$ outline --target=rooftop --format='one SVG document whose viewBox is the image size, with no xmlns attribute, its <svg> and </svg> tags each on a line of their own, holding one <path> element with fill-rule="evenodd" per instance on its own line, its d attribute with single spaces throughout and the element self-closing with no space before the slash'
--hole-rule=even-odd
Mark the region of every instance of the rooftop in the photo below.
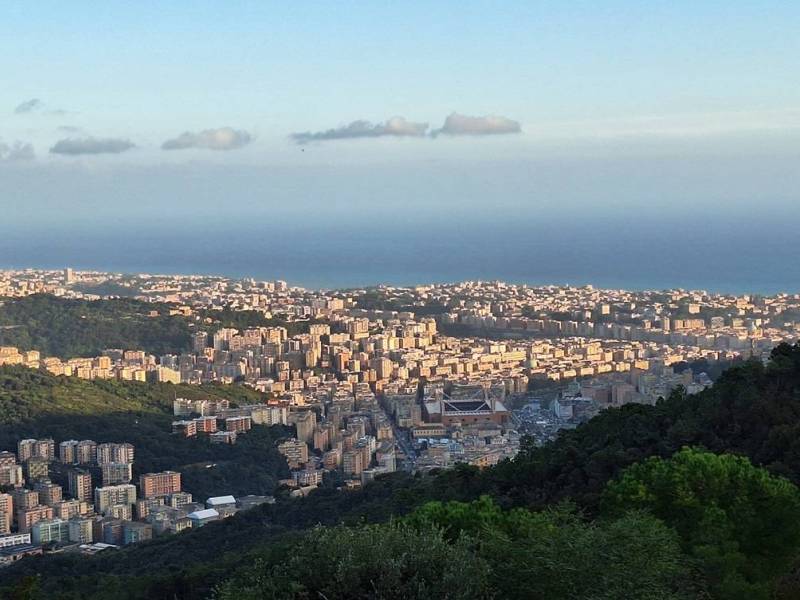
<svg viewBox="0 0 800 600">
<path fill-rule="evenodd" d="M 189 518 L 195 520 L 201 520 L 214 518 L 219 517 L 219 513 L 213 509 L 204 509 L 193 512 L 188 515 Z"/>
<path fill-rule="evenodd" d="M 235 504 L 236 501 L 233 495 L 224 495 L 226 496 L 213 497 L 207 498 L 206 504 L 210 506 L 214 506 L 228 504 Z"/>
</svg>

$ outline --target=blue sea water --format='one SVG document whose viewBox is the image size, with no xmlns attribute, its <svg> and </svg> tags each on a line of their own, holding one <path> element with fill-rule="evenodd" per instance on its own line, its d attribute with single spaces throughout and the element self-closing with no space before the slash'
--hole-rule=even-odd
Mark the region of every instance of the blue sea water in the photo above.
<svg viewBox="0 0 800 600">
<path fill-rule="evenodd" d="M 177 220 L 106 224 L 89 223 L 84 226 L 3 227 L 0 223 L 0 269 L 25 267 L 94 269 L 118 272 L 191 273 L 288 280 L 292 284 L 315 288 L 337 288 L 379 284 L 405 285 L 478 279 L 534 284 L 592 284 L 599 287 L 638 289 L 686 288 L 739 293 L 800 292 L 800 261 L 797 254 L 795 222 L 756 222 L 744 219 L 724 221 L 704 218 L 668 219 L 582 219 L 566 214 L 559 218 L 486 220 L 457 218 L 435 222 L 383 217 L 365 220 L 343 218 L 334 222 L 246 220 Z"/>
</svg>

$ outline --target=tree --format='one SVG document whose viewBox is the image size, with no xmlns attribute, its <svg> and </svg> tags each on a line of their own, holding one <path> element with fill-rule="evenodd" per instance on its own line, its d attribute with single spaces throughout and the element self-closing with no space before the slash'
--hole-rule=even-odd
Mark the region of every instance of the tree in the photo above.
<svg viewBox="0 0 800 600">
<path fill-rule="evenodd" d="M 689 598 L 692 591 L 685 583 L 691 580 L 688 562 L 681 552 L 677 535 L 656 518 L 645 514 L 629 514 L 612 521 L 586 522 L 569 503 L 541 512 L 518 509 L 504 511 L 487 496 L 473 502 L 430 502 L 407 517 L 406 522 L 422 530 L 440 528 L 446 537 L 454 541 L 474 540 L 477 554 L 491 566 L 490 581 L 498 598 L 517 599 L 615 600 L 621 598 L 636 600 Z"/>
<path fill-rule="evenodd" d="M 258 561 L 221 586 L 215 596 L 216 600 L 298 599 L 302 598 L 396 600 L 426 600 L 432 598 L 447 600 L 478 600 L 489 597 L 488 566 L 472 553 L 465 542 L 449 544 L 437 530 L 419 531 L 410 527 L 394 524 L 379 526 L 317 528 L 306 535 L 302 542 L 295 546 L 284 561 L 271 567 L 266 561 Z"/>
<path fill-rule="evenodd" d="M 0 306 L 0 345 L 12 345 L 24 350 L 38 350 L 45 356 L 56 356 L 66 358 L 98 356 L 107 348 L 138 349 L 156 354 L 177 353 L 187 350 L 190 344 L 189 321 L 182 316 L 170 316 L 170 305 L 125 298 L 92 301 L 60 298 L 43 293 L 5 301 Z M 153 310 L 158 316 L 149 316 Z"/>
<path fill-rule="evenodd" d="M 620 515 L 632 509 L 647 510 L 678 531 L 684 550 L 700 561 L 713 593 L 720 598 L 768 598 L 774 580 L 788 571 L 800 550 L 800 491 L 788 480 L 771 475 L 766 470 L 753 466 L 747 458 L 726 454 L 718 455 L 698 449 L 685 448 L 668 459 L 654 457 L 626 469 L 620 478 L 608 484 L 603 500 L 603 511 L 609 515 Z"/>
</svg>

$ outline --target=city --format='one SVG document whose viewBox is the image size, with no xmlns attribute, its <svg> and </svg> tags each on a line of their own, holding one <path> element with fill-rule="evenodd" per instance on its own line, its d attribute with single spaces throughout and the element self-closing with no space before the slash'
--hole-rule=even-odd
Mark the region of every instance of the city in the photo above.
<svg viewBox="0 0 800 600">
<path fill-rule="evenodd" d="M 635 403 L 652 405 L 678 388 L 693 394 L 713 384 L 703 366 L 753 359 L 766 360 L 775 344 L 796 342 L 800 329 L 800 295 L 734 296 L 679 290 L 633 292 L 582 287 L 534 287 L 488 282 L 314 292 L 279 282 L 237 281 L 217 277 L 122 275 L 66 269 L 62 271 L 0 271 L 0 295 L 10 302 L 36 294 L 92 301 L 117 295 L 96 293 L 110 289 L 149 303 L 189 323 L 191 344 L 182 354 L 153 355 L 137 349 L 111 347 L 96 357 L 60 358 L 0 345 L 0 365 L 20 365 L 59 376 L 197 385 L 239 383 L 264 394 L 262 403 L 233 405 L 228 401 L 173 399 L 172 435 L 187 437 L 206 436 L 210 444 L 234 444 L 254 426 L 291 425 L 296 434 L 276 445 L 292 474 L 278 484 L 302 497 L 326 481 L 350 489 L 397 470 L 417 472 L 463 464 L 484 468 L 516 455 L 523 435 L 540 445 L 609 408 Z M 24 439 L 0 456 L 0 484 L 12 490 L 1 496 L 0 542 L 6 562 L 40 550 L 64 547 L 88 554 L 205 524 L 274 498 L 254 495 L 238 498 L 228 495 L 197 500 L 181 488 L 180 472 L 140 473 L 134 486 L 134 447 L 124 442 L 98 444 L 91 440 Z M 202 316 L 216 311 L 249 311 L 282 322 L 286 326 L 202 329 Z"/>
<path fill-rule="evenodd" d="M 800 600 L 800 261 L 795 258 L 800 210 L 799 2 L 542 2 L 277 2 L 270 0 L 174 2 L 9 1 L 0 5 L 0 356 L 0 600 Z"/>
</svg>

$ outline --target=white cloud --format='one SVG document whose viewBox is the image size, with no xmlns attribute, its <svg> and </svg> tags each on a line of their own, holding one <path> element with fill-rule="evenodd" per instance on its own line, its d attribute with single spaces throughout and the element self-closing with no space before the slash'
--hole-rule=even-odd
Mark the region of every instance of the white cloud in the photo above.
<svg viewBox="0 0 800 600">
<path fill-rule="evenodd" d="M 70 138 L 59 140 L 54 146 L 50 148 L 50 153 L 54 154 L 71 155 L 100 154 L 110 153 L 117 154 L 124 152 L 136 146 L 127 139 L 113 138 L 98 138 L 88 137 L 86 138 Z"/>
<path fill-rule="evenodd" d="M 447 117 L 441 129 L 432 132 L 434 136 L 441 134 L 450 135 L 472 135 L 476 136 L 506 134 L 521 133 L 521 128 L 520 123 L 505 117 L 492 115 L 488 116 L 469 116 L 453 112 Z"/>
<path fill-rule="evenodd" d="M 204 148 L 214 150 L 230 150 L 240 148 L 250 143 L 253 138 L 246 130 L 235 130 L 229 127 L 221 128 L 204 130 L 196 133 L 190 132 L 185 132 L 176 138 L 165 141 L 161 146 L 163 150 L 176 150 L 194 148 Z"/>
<path fill-rule="evenodd" d="M 296 143 L 303 144 L 314 141 L 321 141 L 345 139 L 385 137 L 421 137 L 425 135 L 428 129 L 428 123 L 411 122 L 400 116 L 396 116 L 389 119 L 384 123 L 378 123 L 374 124 L 365 120 L 356 120 L 345 126 L 317 132 L 305 132 L 295 133 L 290 136 Z"/>
<path fill-rule="evenodd" d="M 43 107 L 43 103 L 39 98 L 34 98 L 23 102 L 18 105 L 14 110 L 15 114 L 23 114 L 35 111 Z"/>
</svg>

